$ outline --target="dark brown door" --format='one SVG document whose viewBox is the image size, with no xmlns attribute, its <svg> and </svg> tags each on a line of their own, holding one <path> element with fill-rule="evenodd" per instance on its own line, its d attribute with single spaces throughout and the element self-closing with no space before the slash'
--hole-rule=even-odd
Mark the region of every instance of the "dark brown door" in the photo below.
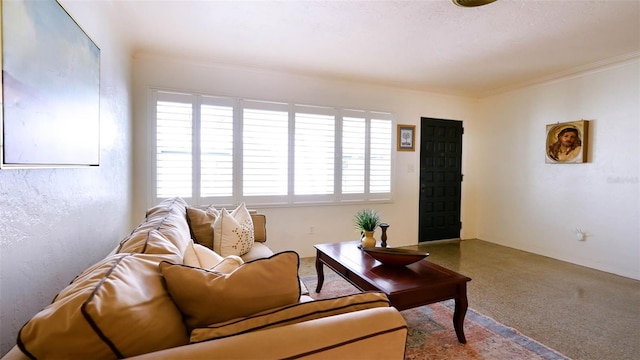
<svg viewBox="0 0 640 360">
<path fill-rule="evenodd" d="M 463 132 L 462 121 L 427 118 L 421 118 L 420 141 L 420 187 L 419 210 L 419 242 L 425 241 L 460 238 L 461 190 L 462 175 L 461 171 L 462 147 L 462 136 Z"/>
</svg>

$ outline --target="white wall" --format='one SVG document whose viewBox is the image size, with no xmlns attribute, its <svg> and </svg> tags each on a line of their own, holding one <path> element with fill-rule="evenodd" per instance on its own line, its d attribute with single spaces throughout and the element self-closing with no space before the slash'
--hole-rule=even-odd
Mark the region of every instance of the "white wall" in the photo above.
<svg viewBox="0 0 640 360">
<path fill-rule="evenodd" d="M 634 278 L 640 278 L 639 185 L 639 80 L 637 59 L 573 77 L 477 100 L 318 78 L 142 56 L 134 60 L 134 116 L 135 120 L 134 211 L 141 218 L 151 201 L 146 197 L 149 180 L 147 158 L 148 140 L 147 88 L 154 87 L 200 92 L 208 94 L 341 107 L 361 108 L 395 113 L 398 123 L 419 125 L 420 116 L 464 120 L 463 174 L 462 238 L 477 238 Z M 304 256 L 312 256 L 314 243 L 340 241 L 355 237 L 350 222 L 359 205 L 258 209 L 268 215 L 269 244 L 276 250 L 294 249 Z M 416 153 L 396 153 L 395 166 L 395 191 L 393 203 L 375 205 L 391 226 L 389 230 L 390 243 L 395 246 L 413 244 L 417 242 L 418 173 L 408 171 L 411 166 L 418 169 L 420 155 Z M 589 162 L 585 164 L 553 165 L 544 163 L 545 124 L 582 119 L 591 120 Z M 578 242 L 574 234 L 577 227 L 588 233 L 586 241 Z"/>
<path fill-rule="evenodd" d="M 476 141 L 470 172 L 477 176 L 476 182 L 483 188 L 476 193 L 477 238 L 633 278 L 640 279 L 640 147 L 640 60 L 636 59 L 585 74 L 480 100 L 479 119 L 482 126 L 472 135 Z M 544 164 L 545 125 L 582 119 L 590 121 L 588 164 Z M 586 241 L 576 241 L 575 231 L 577 227 L 587 233 Z"/>
<path fill-rule="evenodd" d="M 31 317 L 51 302 L 55 295 L 84 269 L 106 255 L 130 229 L 131 158 L 130 99 L 131 62 L 128 52 L 114 36 L 114 31 L 100 8 L 80 2 L 72 2 L 68 4 L 64 3 L 67 10 L 101 49 L 100 166 L 91 168 L 61 169 L 0 170 L 0 355 L 5 353 L 15 344 L 18 330 Z"/>
<path fill-rule="evenodd" d="M 148 141 L 148 87 L 155 87 L 198 92 L 211 95 L 234 96 L 252 99 L 291 102 L 305 104 L 364 109 L 393 112 L 398 123 L 418 125 L 421 116 L 459 120 L 463 120 L 467 130 L 474 127 L 473 100 L 456 97 L 430 94 L 384 87 L 256 70 L 200 64 L 183 61 L 143 56 L 134 60 L 134 134 L 135 138 L 134 189 L 135 198 L 134 213 L 142 219 L 145 210 L 152 205 L 146 196 L 150 181 L 148 170 L 148 152 L 150 148 Z M 257 209 L 267 214 L 268 244 L 276 251 L 288 249 L 297 251 L 302 257 L 315 255 L 313 244 L 357 239 L 357 235 L 353 229 L 352 220 L 354 213 L 364 205 L 327 206 Z M 393 203 L 373 205 L 391 226 L 388 232 L 389 244 L 395 246 L 417 244 L 419 173 L 419 152 L 400 152 L 396 157 L 394 178 L 396 182 Z M 467 205 L 463 204 L 463 237 L 473 236 L 473 219 Z M 464 181 L 463 198 L 471 197 L 472 181 Z M 470 139 L 465 138 L 464 148 L 472 146 Z M 313 234 L 308 234 L 311 225 L 314 229 Z"/>
</svg>

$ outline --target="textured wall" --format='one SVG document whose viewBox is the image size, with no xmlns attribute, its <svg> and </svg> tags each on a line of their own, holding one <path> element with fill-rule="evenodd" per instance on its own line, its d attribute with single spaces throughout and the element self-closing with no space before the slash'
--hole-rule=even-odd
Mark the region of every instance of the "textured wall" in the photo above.
<svg viewBox="0 0 640 360">
<path fill-rule="evenodd" d="M 0 355 L 6 353 L 15 343 L 18 330 L 32 316 L 48 304 L 58 292 L 86 267 L 106 255 L 130 229 L 131 217 L 130 207 L 131 177 L 130 57 L 128 52 L 108 25 L 108 14 L 97 7 L 90 8 L 80 2 L 70 2 L 65 8 L 101 48 L 101 109 L 100 113 L 101 147 L 101 162 L 100 167 L 67 169 L 0 170 Z"/>
</svg>

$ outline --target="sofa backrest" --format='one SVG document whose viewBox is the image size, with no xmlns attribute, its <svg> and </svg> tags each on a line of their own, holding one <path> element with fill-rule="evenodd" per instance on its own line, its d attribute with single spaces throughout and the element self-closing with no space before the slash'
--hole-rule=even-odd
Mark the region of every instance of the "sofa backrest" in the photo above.
<svg viewBox="0 0 640 360">
<path fill-rule="evenodd" d="M 176 254 L 183 257 L 188 244 L 191 240 L 190 230 L 186 218 L 186 202 L 181 198 L 176 197 L 167 199 L 155 206 L 147 210 L 145 220 L 138 225 L 126 238 L 122 240 L 116 252 L 121 253 L 171 254 Z"/>
<path fill-rule="evenodd" d="M 266 242 L 267 238 L 266 223 L 266 216 L 263 214 L 259 214 L 253 210 L 250 210 L 250 214 L 253 222 L 254 230 L 254 235 L 255 241 L 260 242 Z"/>
</svg>

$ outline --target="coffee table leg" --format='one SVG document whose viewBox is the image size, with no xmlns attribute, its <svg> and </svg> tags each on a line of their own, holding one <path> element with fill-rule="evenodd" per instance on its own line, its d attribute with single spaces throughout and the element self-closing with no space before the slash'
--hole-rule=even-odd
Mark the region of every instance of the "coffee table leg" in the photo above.
<svg viewBox="0 0 640 360">
<path fill-rule="evenodd" d="M 458 284 L 458 295 L 455 300 L 455 305 L 453 317 L 453 322 L 455 331 L 457 336 L 460 343 L 466 343 L 466 337 L 465 339 L 463 324 L 464 326 L 464 320 L 468 306 L 468 303 L 466 291 L 466 283 Z"/>
<path fill-rule="evenodd" d="M 319 293 L 323 285 L 324 281 L 324 277 L 323 264 L 320 260 L 320 258 L 319 253 L 316 257 L 316 263 L 315 263 L 317 274 L 317 282 L 316 293 Z"/>
</svg>

